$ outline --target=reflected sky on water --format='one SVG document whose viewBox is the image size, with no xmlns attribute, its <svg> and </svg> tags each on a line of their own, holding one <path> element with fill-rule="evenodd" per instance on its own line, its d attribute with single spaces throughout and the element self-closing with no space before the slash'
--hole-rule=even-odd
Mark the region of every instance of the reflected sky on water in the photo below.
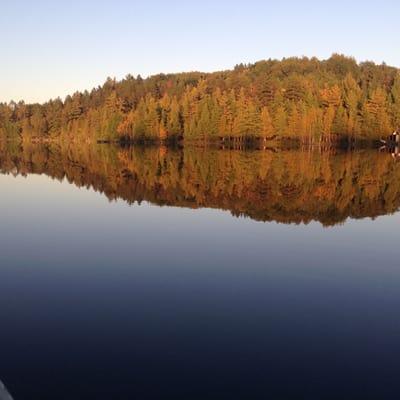
<svg viewBox="0 0 400 400">
<path fill-rule="evenodd" d="M 359 399 L 393 398 L 399 389 L 397 374 L 400 364 L 400 316 L 400 280 L 398 235 L 399 213 L 370 217 L 367 209 L 364 217 L 348 218 L 338 224 L 326 226 L 317 220 L 298 224 L 287 224 L 232 216 L 228 203 L 225 208 L 160 206 L 150 199 L 129 205 L 125 198 L 113 200 L 92 188 L 52 179 L 44 173 L 40 175 L 0 175 L 0 321 L 0 377 L 16 399 L 182 398 L 189 399 L 253 398 L 296 399 L 346 398 Z"/>
</svg>

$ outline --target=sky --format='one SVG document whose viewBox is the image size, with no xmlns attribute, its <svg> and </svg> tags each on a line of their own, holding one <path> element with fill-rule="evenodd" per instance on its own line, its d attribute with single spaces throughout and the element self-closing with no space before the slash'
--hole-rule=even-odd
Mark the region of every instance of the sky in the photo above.
<svg viewBox="0 0 400 400">
<path fill-rule="evenodd" d="M 211 71 L 233 68 L 236 64 L 253 62 L 263 59 L 296 56 L 315 56 L 321 59 L 328 58 L 333 52 L 355 57 L 359 61 L 370 60 L 400 67 L 400 2 L 392 0 L 370 1 L 347 0 L 323 1 L 306 0 L 302 1 L 220 0 L 184 1 L 86 0 L 28 0 L 0 0 L 0 34 L 1 40 L 0 77 L 0 102 L 16 101 L 41 102 L 101 85 L 108 77 L 122 78 L 128 74 L 146 76 L 162 72 Z"/>
</svg>

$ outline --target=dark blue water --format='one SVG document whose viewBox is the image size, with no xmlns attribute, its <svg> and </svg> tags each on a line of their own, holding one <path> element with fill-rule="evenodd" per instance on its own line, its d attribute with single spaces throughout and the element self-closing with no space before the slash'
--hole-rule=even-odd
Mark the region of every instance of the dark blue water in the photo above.
<svg viewBox="0 0 400 400">
<path fill-rule="evenodd" d="M 236 218 L 226 211 L 155 206 L 145 203 L 129 206 L 123 201 L 109 202 L 103 195 L 43 176 L 16 177 L 0 175 L 0 377 L 16 400 L 81 399 L 396 399 L 400 390 L 400 311 L 399 214 L 383 216 L 376 219 L 347 220 L 344 224 L 326 228 L 316 221 L 304 226 L 257 222 L 247 218 Z"/>
</svg>

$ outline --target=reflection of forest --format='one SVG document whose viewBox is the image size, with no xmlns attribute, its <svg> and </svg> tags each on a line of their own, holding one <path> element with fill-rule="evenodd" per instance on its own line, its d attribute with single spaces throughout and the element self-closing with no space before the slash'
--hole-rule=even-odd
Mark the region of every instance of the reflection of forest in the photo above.
<svg viewBox="0 0 400 400">
<path fill-rule="evenodd" d="M 25 145 L 14 143 L 0 146 L 0 170 L 4 173 L 23 174 L 42 173 L 57 179 L 65 178 L 76 185 L 90 187 L 104 194 L 110 199 L 122 198 L 129 203 L 145 200 L 157 204 L 197 208 L 208 207 L 230 210 L 236 216 L 243 215 L 259 221 L 275 221 L 287 223 L 305 223 L 316 219 L 325 225 L 340 223 L 348 217 L 358 218 L 371 217 L 395 212 L 400 204 L 400 166 L 388 155 L 371 150 L 337 153 L 310 151 L 283 151 L 276 153 L 269 151 L 247 151 L 185 148 L 181 150 L 159 147 L 121 149 L 117 147 L 105 145 L 87 146 Z"/>
</svg>

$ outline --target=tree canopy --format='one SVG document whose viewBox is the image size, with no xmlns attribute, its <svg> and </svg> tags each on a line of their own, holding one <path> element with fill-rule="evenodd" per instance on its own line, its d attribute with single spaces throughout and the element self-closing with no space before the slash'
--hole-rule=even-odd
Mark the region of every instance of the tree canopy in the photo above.
<svg viewBox="0 0 400 400">
<path fill-rule="evenodd" d="M 224 140 L 241 141 L 254 138 L 266 139 L 274 136 L 295 139 L 310 143 L 332 141 L 339 139 L 377 139 L 400 126 L 400 70 L 383 64 L 377 65 L 371 62 L 358 63 L 352 58 L 334 54 L 330 59 L 322 61 L 315 58 L 292 58 L 260 61 L 253 64 L 239 64 L 232 70 L 209 73 L 194 72 L 156 75 L 146 79 L 129 75 L 121 81 L 109 78 L 102 86 L 82 93 L 78 92 L 62 100 L 58 98 L 42 104 L 26 104 L 22 101 L 0 104 L 0 138 L 12 138 L 77 141 L 110 140 L 170 140 L 203 141 Z"/>
</svg>

